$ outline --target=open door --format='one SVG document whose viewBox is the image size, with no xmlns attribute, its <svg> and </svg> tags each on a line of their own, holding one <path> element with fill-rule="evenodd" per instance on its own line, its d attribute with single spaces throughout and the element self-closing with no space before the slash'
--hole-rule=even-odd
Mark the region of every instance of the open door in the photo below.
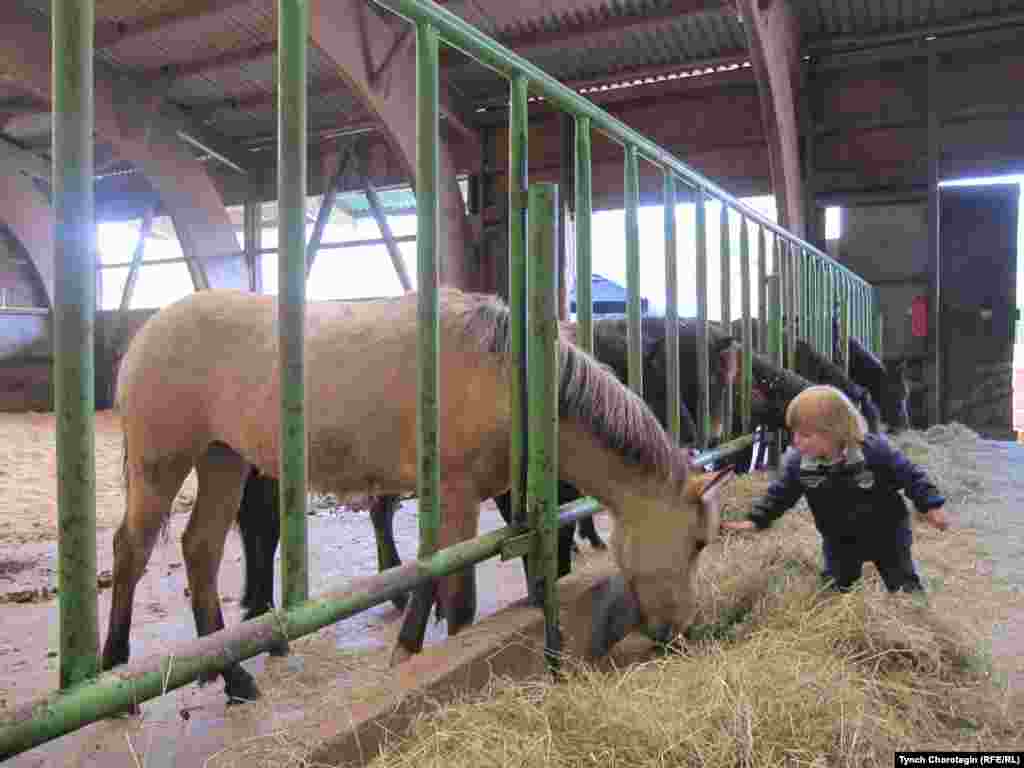
<svg viewBox="0 0 1024 768">
<path fill-rule="evenodd" d="M 941 191 L 940 251 L 942 263 L 941 280 L 942 319 L 941 324 L 944 358 L 943 421 L 959 421 L 988 438 L 1013 439 L 1012 410 L 1013 339 L 1016 314 L 1018 185 L 1011 184 L 970 187 L 944 187 Z"/>
</svg>

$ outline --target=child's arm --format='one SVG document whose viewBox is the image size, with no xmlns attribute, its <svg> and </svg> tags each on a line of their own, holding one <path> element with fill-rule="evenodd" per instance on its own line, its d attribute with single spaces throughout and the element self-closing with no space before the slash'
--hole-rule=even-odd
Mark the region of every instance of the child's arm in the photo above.
<svg viewBox="0 0 1024 768">
<path fill-rule="evenodd" d="M 799 478 L 801 458 L 799 453 L 792 449 L 784 455 L 782 470 L 777 478 L 771 483 L 764 496 L 755 503 L 752 511 L 746 520 L 738 521 L 724 521 L 720 526 L 727 530 L 749 530 L 755 528 L 760 530 L 771 526 L 772 522 L 793 506 L 803 494 L 803 488 Z"/>
<path fill-rule="evenodd" d="M 949 526 L 944 510 L 945 498 L 930 480 L 922 468 L 912 462 L 901 452 L 885 440 L 881 439 L 875 443 L 879 461 L 887 465 L 899 485 L 910 499 L 919 513 L 927 517 L 929 524 L 942 530 Z"/>
</svg>

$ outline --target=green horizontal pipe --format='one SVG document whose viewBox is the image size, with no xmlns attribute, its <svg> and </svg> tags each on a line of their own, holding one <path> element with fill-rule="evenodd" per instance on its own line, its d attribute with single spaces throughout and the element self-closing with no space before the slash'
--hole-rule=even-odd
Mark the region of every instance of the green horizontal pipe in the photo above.
<svg viewBox="0 0 1024 768">
<path fill-rule="evenodd" d="M 555 107 L 578 117 L 589 117 L 593 127 L 621 144 L 635 146 L 638 152 L 651 163 L 669 169 L 692 185 L 701 188 L 765 228 L 811 252 L 858 280 L 863 280 L 808 242 L 797 237 L 734 197 L 667 151 L 546 73 L 540 68 L 493 40 L 455 14 L 434 3 L 421 0 L 373 0 L 378 4 L 412 21 L 429 23 L 437 28 L 445 42 L 510 79 L 523 75 L 529 79 L 532 93 L 543 97 Z"/>
<path fill-rule="evenodd" d="M 755 434 L 747 434 L 724 443 L 713 449 L 702 452 L 696 456 L 691 460 L 691 464 L 697 466 L 703 466 L 707 464 L 727 458 L 734 454 L 749 448 L 753 443 L 755 438 Z"/>
<path fill-rule="evenodd" d="M 600 501 L 590 497 L 586 497 L 561 505 L 558 509 L 558 525 L 561 527 L 574 523 L 583 518 L 587 517 L 604 508 Z"/>
<path fill-rule="evenodd" d="M 287 612 L 273 612 L 178 646 L 170 653 L 146 658 L 121 666 L 66 691 L 49 695 L 0 716 L 0 761 L 64 735 L 95 721 L 121 713 L 131 705 L 151 699 L 190 683 L 203 674 L 219 672 L 228 665 L 251 658 L 286 640 L 304 636 L 410 591 L 429 580 L 439 578 L 498 554 L 506 541 L 522 532 L 506 527 L 439 551 L 431 556 L 352 582 L 346 590 L 304 602 Z"/>
</svg>

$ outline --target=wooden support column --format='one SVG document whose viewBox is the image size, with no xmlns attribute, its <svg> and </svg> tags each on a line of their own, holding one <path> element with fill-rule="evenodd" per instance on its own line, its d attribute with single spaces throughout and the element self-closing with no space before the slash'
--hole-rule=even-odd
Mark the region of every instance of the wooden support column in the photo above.
<svg viewBox="0 0 1024 768">
<path fill-rule="evenodd" d="M 750 49 L 751 63 L 758 83 L 763 119 L 768 145 L 772 182 L 781 224 L 802 237 L 806 233 L 804 209 L 805 203 L 800 165 L 798 120 L 796 104 L 800 85 L 800 31 L 798 18 L 790 0 L 736 0 Z"/>
<path fill-rule="evenodd" d="M 815 88 L 814 61 L 803 61 L 801 65 L 801 85 L 799 97 L 799 123 L 801 127 L 803 150 L 803 193 L 805 224 L 805 239 L 824 251 L 826 246 L 825 240 L 823 211 L 817 206 L 817 190 L 815 174 L 816 127 L 819 102 Z"/>
<path fill-rule="evenodd" d="M 409 293 L 412 289 L 412 284 L 402 255 L 399 249 L 389 225 L 377 192 L 370 179 L 366 178 L 364 182 L 365 192 L 372 212 L 380 230 L 391 261 L 404 291 Z"/>
<path fill-rule="evenodd" d="M 139 237 L 132 259 L 126 279 L 119 308 L 118 322 L 120 326 L 122 315 L 128 310 L 144 256 L 146 241 L 151 232 L 155 210 L 151 206 L 146 209 L 140 226 Z"/>
<path fill-rule="evenodd" d="M 939 182 L 939 167 L 941 155 L 941 142 L 939 118 L 937 63 L 937 53 L 933 50 L 927 56 L 927 140 L 928 190 L 927 223 L 930 282 L 930 317 L 931 325 L 929 339 L 933 363 L 933 375 L 930 383 L 929 420 L 931 424 L 942 423 L 946 418 L 943 385 L 945 357 L 942 351 L 943 342 L 942 317 L 942 268 L 940 237 L 940 224 L 941 214 Z"/>
<path fill-rule="evenodd" d="M 329 182 L 325 188 L 321 203 L 313 229 L 306 247 L 306 277 L 310 274 L 314 261 L 321 244 L 323 232 L 335 204 L 337 192 L 340 187 L 345 173 L 354 155 L 354 149 L 349 145 L 339 154 L 337 167 Z"/>
<path fill-rule="evenodd" d="M 260 252 L 262 245 L 262 205 L 259 201 L 249 200 L 244 204 L 243 213 L 243 234 L 247 265 L 250 272 L 250 291 L 259 294 L 263 293 L 262 266 L 262 256 Z"/>
</svg>

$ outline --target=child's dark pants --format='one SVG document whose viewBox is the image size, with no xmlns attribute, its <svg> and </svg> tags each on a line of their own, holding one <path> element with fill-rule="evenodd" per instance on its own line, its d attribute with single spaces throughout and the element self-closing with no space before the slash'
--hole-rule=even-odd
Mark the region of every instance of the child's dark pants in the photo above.
<svg viewBox="0 0 1024 768">
<path fill-rule="evenodd" d="M 873 541 L 868 548 L 858 541 L 844 541 L 823 537 L 822 543 L 824 563 L 822 582 L 832 582 L 832 588 L 842 592 L 848 591 L 861 576 L 864 562 L 874 562 L 888 591 L 893 592 L 900 591 L 911 592 L 924 591 L 911 556 L 912 533 L 908 524 L 897 529 L 895 535 L 888 533 L 885 541 Z"/>
</svg>

